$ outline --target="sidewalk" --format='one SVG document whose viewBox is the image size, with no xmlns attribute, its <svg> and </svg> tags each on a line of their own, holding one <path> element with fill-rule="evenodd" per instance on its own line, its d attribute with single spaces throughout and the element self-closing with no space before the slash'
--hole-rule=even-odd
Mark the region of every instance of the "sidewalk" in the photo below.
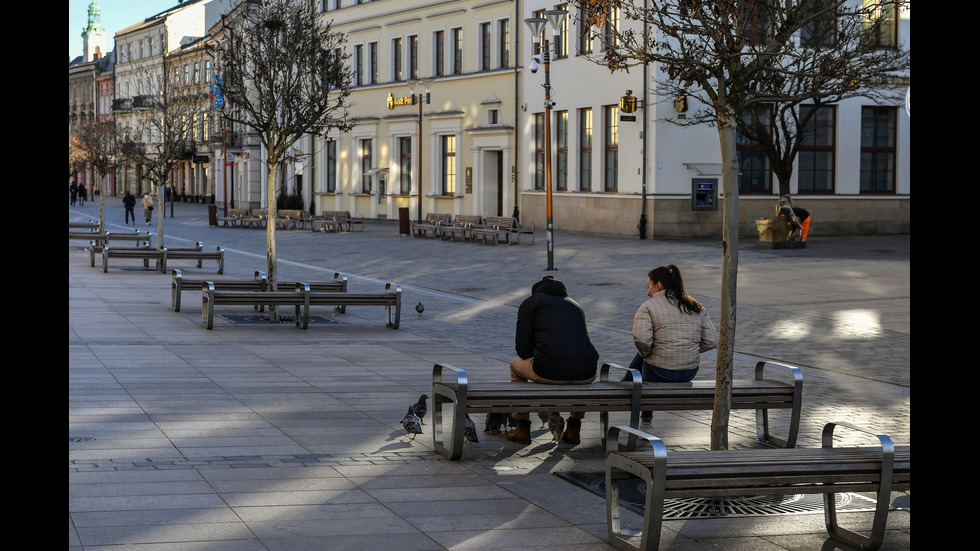
<svg viewBox="0 0 980 551">
<path fill-rule="evenodd" d="M 80 241 L 69 241 L 69 544 L 72 549 L 310 550 L 329 549 L 607 549 L 604 499 L 556 476 L 557 472 L 603 470 L 596 414 L 586 418 L 582 445 L 554 447 L 546 430 L 536 430 L 534 444 L 523 447 L 488 435 L 452 463 L 432 453 L 430 429 L 410 442 L 399 424 L 409 404 L 431 389 L 431 365 L 444 362 L 465 369 L 473 380 L 502 379 L 512 355 L 517 306 L 546 267 L 544 234 L 532 245 L 495 246 L 398 237 L 396 224 L 368 224 L 365 231 L 339 235 L 282 230 L 278 242 L 280 278 L 328 280 L 336 270 L 349 274 L 352 292 L 379 292 L 387 280 L 404 286 L 401 330 L 385 329 L 382 308 L 349 308 L 346 314 L 327 312 L 305 332 L 291 325 L 244 325 L 217 318 L 214 331 L 203 330 L 198 302 L 187 292 L 181 313 L 170 310 L 170 277 L 144 269 L 139 262 L 119 261 L 105 274 L 91 266 Z M 829 419 L 852 422 L 892 436 L 896 443 L 910 443 L 910 236 L 820 238 L 816 227 L 806 250 L 756 250 L 743 241 L 740 253 L 736 377 L 749 377 L 757 359 L 774 359 L 803 366 L 805 375 L 802 446 L 819 446 L 820 427 Z M 655 241 L 555 232 L 555 274 L 584 307 L 601 360 L 625 364 L 632 358 L 630 331 L 633 313 L 645 296 L 645 272 L 670 262 L 681 266 L 689 292 L 705 304 L 717 325 L 720 299 L 720 243 L 712 241 Z M 663 549 L 818 549 L 827 541 L 822 514 L 793 515 L 665 522 Z M 176 218 L 166 218 L 166 244 L 175 247 L 199 241 L 226 249 L 225 277 L 249 278 L 265 266 L 265 231 L 208 227 L 205 206 L 176 204 Z M 657 414 L 654 431 L 673 449 L 704 449 L 709 444 L 710 411 Z M 883 549 L 907 549 L 910 544 L 910 496 L 897 494 Z M 737 412 L 732 416 L 731 447 L 755 447 L 754 416 Z M 111 231 L 124 230 L 122 203 L 108 197 L 107 222 Z M 98 218 L 98 202 L 69 210 L 70 222 Z M 199 269 L 189 263 L 171 266 L 196 275 L 214 274 L 213 262 Z M 714 354 L 705 356 L 699 378 L 713 378 Z"/>
</svg>

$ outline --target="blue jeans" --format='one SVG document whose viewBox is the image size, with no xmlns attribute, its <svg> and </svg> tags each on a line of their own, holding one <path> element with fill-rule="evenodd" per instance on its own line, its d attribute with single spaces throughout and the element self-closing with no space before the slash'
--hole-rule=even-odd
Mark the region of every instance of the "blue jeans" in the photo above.
<svg viewBox="0 0 980 551">
<path fill-rule="evenodd" d="M 688 382 L 694 379 L 699 369 L 698 366 L 692 369 L 682 370 L 672 370 L 664 369 L 648 364 L 637 354 L 630 364 L 629 368 L 641 371 L 643 381 L 658 382 Z M 653 411 L 641 411 L 641 421 L 648 422 L 652 420 Z"/>
</svg>

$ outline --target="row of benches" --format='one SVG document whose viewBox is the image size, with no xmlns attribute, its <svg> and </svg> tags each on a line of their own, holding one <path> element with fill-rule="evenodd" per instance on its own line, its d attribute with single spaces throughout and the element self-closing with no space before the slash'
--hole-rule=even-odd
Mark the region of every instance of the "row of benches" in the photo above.
<svg viewBox="0 0 980 551">
<path fill-rule="evenodd" d="M 439 237 L 444 240 L 448 238 L 455 241 L 457 236 L 463 241 L 468 240 L 472 242 L 482 239 L 485 244 L 491 241 L 495 244 L 521 243 L 522 236 L 530 236 L 532 245 L 534 241 L 534 227 L 522 227 L 515 218 L 494 216 L 485 218 L 478 215 L 456 215 L 454 219 L 450 214 L 428 213 L 424 222 L 414 222 L 411 226 L 412 232 L 415 237 Z"/>
<path fill-rule="evenodd" d="M 602 365 L 598 381 L 590 385 L 546 385 L 508 382 L 470 383 L 464 370 L 437 363 L 433 369 L 433 447 L 438 454 L 457 460 L 462 454 L 464 420 L 469 413 L 493 413 L 569 411 L 598 412 L 607 453 L 605 481 L 609 543 L 616 549 L 651 551 L 658 550 L 665 499 L 734 497 L 779 494 L 823 494 L 827 529 L 832 537 L 864 549 L 876 549 L 882 545 L 891 491 L 910 491 L 910 446 L 896 447 L 886 435 L 876 435 L 879 445 L 874 448 L 834 448 L 834 428 L 840 426 L 861 430 L 838 422 L 825 425 L 821 449 L 795 448 L 802 404 L 802 370 L 779 362 L 758 362 L 753 380 L 733 383 L 731 409 L 755 409 L 758 438 L 764 445 L 780 449 L 668 452 L 662 440 L 636 429 L 641 410 L 712 410 L 714 401 L 714 382 L 668 383 L 641 382 L 640 372 L 609 363 Z M 877 492 L 877 504 L 869 537 L 841 527 L 837 520 L 836 492 Z M 641 531 L 623 528 L 618 497 L 623 483 L 630 478 L 643 480 L 647 492 Z M 769 430 L 770 409 L 789 409 L 789 421 L 786 439 L 774 437 Z M 629 411 L 631 425 L 608 427 L 609 411 Z M 766 365 L 786 369 L 792 376 L 792 382 L 765 378 Z M 639 441 L 645 441 L 653 451 L 637 451 Z M 451 404 L 453 409 L 449 428 L 445 408 Z M 625 372 L 627 376 L 609 378 L 612 370 Z"/>
<path fill-rule="evenodd" d="M 349 211 L 323 211 L 319 217 L 309 217 L 302 209 L 278 209 L 275 221 L 278 228 L 286 230 L 295 229 L 305 229 L 308 223 L 312 231 L 333 232 L 363 230 L 364 218 L 355 218 L 351 216 Z M 269 217 L 267 209 L 255 209 L 250 213 L 245 209 L 229 209 L 227 216 L 218 217 L 217 222 L 225 227 L 260 228 L 266 227 Z"/>
</svg>

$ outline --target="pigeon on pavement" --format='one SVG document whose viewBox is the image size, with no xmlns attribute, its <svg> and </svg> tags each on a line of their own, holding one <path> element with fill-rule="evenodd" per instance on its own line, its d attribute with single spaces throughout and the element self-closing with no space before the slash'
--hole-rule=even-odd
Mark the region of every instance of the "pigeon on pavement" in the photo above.
<svg viewBox="0 0 980 551">
<path fill-rule="evenodd" d="M 496 435 L 500 434 L 502 425 L 506 423 L 505 413 L 488 413 L 486 416 L 486 423 L 484 432 L 492 435 Z"/>
<path fill-rule="evenodd" d="M 416 403 L 411 406 L 412 411 L 419 419 L 420 423 L 424 425 L 424 417 L 427 412 L 427 405 L 426 401 L 429 397 L 425 394 L 422 394 Z"/>
<path fill-rule="evenodd" d="M 475 423 L 472 420 L 467 413 L 465 417 L 464 424 L 465 424 L 463 433 L 464 437 L 464 443 L 472 443 L 470 444 L 478 443 L 479 441 L 477 436 Z"/>
<path fill-rule="evenodd" d="M 422 429 L 420 419 L 414 412 L 412 407 L 410 406 L 405 417 L 402 420 L 402 425 L 405 429 L 407 434 L 411 435 L 410 440 L 414 440 L 417 434 L 422 434 Z"/>
<path fill-rule="evenodd" d="M 539 428 L 544 428 L 546 427 L 549 420 L 550 414 L 551 413 L 545 412 L 538 412 L 537 414 L 542 423 L 541 427 Z"/>
<path fill-rule="evenodd" d="M 548 427 L 553 437 L 553 441 L 557 442 L 560 438 L 564 431 L 565 421 L 558 412 L 553 414 L 548 417 Z"/>
</svg>

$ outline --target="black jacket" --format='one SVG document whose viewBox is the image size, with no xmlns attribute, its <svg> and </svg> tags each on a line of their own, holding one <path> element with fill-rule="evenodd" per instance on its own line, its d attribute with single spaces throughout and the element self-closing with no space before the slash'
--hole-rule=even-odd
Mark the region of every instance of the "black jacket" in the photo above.
<svg viewBox="0 0 980 551">
<path fill-rule="evenodd" d="M 599 354 L 589 340 L 584 313 L 579 305 L 567 297 L 567 292 L 563 283 L 553 279 L 543 279 L 532 286 L 532 295 L 523 301 L 519 309 L 515 342 L 517 354 L 522 358 L 534 357 L 533 369 L 538 376 L 554 380 L 582 380 L 595 376 Z"/>
</svg>

